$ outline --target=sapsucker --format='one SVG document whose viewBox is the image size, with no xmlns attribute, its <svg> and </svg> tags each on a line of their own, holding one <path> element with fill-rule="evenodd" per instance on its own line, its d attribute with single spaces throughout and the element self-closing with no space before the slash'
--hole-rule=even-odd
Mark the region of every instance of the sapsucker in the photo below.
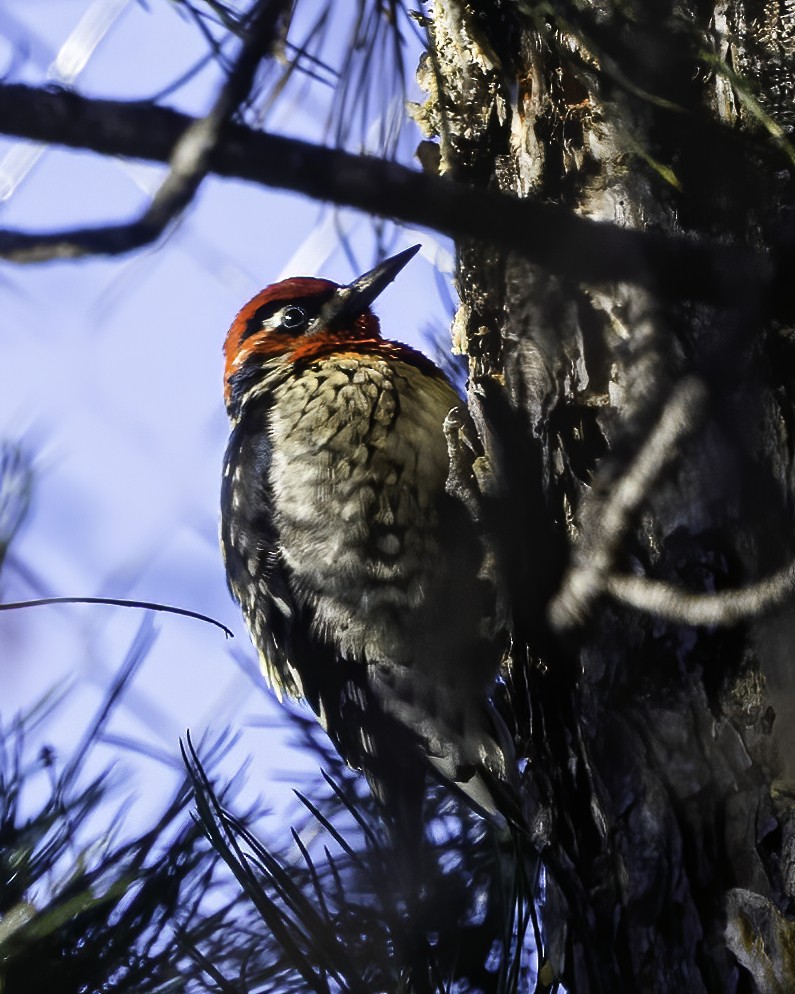
<svg viewBox="0 0 795 994">
<path fill-rule="evenodd" d="M 363 771 L 394 822 L 421 803 L 426 765 L 462 790 L 481 811 L 495 812 L 493 784 L 505 778 L 505 747 L 496 743 L 487 698 L 496 677 L 499 653 L 483 626 L 493 605 L 493 590 L 478 576 L 483 550 L 473 522 L 462 503 L 445 492 L 450 460 L 443 422 L 462 401 L 447 378 L 426 356 L 401 343 L 384 339 L 370 305 L 418 250 L 418 245 L 391 258 L 347 286 L 316 278 L 290 278 L 261 290 L 236 316 L 225 342 L 225 399 L 232 426 L 223 473 L 221 537 L 230 590 L 239 602 L 266 676 L 276 693 L 308 701 L 346 762 Z"/>
</svg>

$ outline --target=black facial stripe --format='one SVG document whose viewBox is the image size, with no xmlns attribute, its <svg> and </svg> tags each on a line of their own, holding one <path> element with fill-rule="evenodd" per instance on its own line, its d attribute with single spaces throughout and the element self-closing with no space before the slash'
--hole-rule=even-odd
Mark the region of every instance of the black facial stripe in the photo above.
<svg viewBox="0 0 795 994">
<path fill-rule="evenodd" d="M 303 297 L 269 301 L 261 307 L 257 309 L 247 323 L 240 339 L 241 343 L 254 334 L 262 330 L 263 323 L 279 311 L 289 306 L 295 306 L 301 308 L 306 314 L 309 321 L 313 320 L 318 314 L 333 292 L 333 290 L 319 298 L 317 294 Z"/>
<path fill-rule="evenodd" d="M 253 334 L 261 330 L 263 323 L 272 316 L 279 310 L 285 306 L 285 301 L 274 300 L 269 302 L 257 309 L 247 323 L 240 340 L 242 342 Z"/>
</svg>

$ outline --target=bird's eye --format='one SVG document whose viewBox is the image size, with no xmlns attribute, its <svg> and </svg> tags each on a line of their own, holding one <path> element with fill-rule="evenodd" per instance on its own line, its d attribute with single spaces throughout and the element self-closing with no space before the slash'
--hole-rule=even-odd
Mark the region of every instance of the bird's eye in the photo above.
<svg viewBox="0 0 795 994">
<path fill-rule="evenodd" d="M 304 309 L 295 305 L 289 305 L 282 310 L 281 319 L 281 325 L 285 330 L 294 331 L 298 331 L 304 328 L 308 322 L 308 318 Z"/>
</svg>

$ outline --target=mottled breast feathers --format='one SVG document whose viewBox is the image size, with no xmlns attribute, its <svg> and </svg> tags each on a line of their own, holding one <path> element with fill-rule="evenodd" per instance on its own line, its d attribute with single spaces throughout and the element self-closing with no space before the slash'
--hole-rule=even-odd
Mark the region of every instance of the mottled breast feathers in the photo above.
<svg viewBox="0 0 795 994">
<path fill-rule="evenodd" d="M 221 537 L 230 589 L 240 603 L 267 679 L 277 693 L 308 701 L 345 760 L 366 772 L 376 794 L 389 801 L 383 784 L 402 782 L 403 799 L 412 794 L 415 813 L 421 804 L 425 762 L 463 790 L 484 811 L 496 810 L 487 780 L 505 775 L 505 753 L 496 741 L 486 712 L 499 661 L 487 621 L 494 608 L 494 589 L 478 577 L 484 548 L 465 507 L 445 491 L 450 464 L 443 423 L 461 399 L 440 370 L 418 351 L 381 338 L 376 316 L 362 304 L 414 253 L 394 257 L 345 288 L 320 280 L 294 280 L 266 289 L 241 311 L 226 341 L 226 401 L 233 426 L 223 469 Z"/>
</svg>

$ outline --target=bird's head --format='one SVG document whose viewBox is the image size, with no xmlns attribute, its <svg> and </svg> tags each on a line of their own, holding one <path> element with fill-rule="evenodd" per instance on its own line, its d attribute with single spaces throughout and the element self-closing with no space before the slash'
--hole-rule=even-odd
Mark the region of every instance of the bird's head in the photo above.
<svg viewBox="0 0 795 994">
<path fill-rule="evenodd" d="M 264 288 L 241 309 L 228 332 L 224 346 L 225 362 L 225 400 L 230 416 L 239 413 L 243 399 L 265 370 L 284 367 L 325 354 L 349 343 L 380 340 L 379 323 L 370 306 L 421 247 L 416 245 L 388 259 L 347 285 L 341 285 L 321 278 L 301 277 L 289 278 Z"/>
</svg>

